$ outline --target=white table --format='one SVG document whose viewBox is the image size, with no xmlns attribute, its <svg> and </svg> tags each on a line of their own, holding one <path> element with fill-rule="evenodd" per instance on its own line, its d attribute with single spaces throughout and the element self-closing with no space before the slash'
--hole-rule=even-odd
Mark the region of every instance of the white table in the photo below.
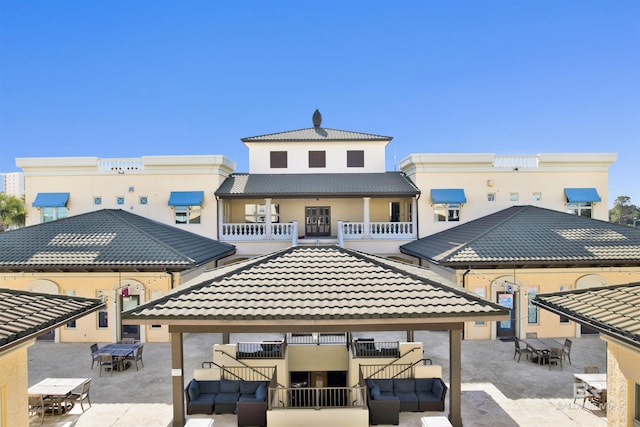
<svg viewBox="0 0 640 427">
<path fill-rule="evenodd" d="M 422 427 L 453 427 L 449 420 L 446 416 L 433 416 L 429 417 L 421 417 Z"/>
<path fill-rule="evenodd" d="M 66 408 L 62 408 L 62 404 L 68 394 L 72 392 L 75 389 L 79 387 L 85 382 L 89 380 L 89 378 L 47 378 L 28 388 L 28 395 L 36 395 L 49 396 L 53 399 L 54 403 L 57 403 L 59 413 L 62 413 Z"/>
<path fill-rule="evenodd" d="M 583 382 L 589 386 L 600 391 L 607 389 L 607 373 L 575 373 L 574 376 L 577 379 Z"/>
</svg>

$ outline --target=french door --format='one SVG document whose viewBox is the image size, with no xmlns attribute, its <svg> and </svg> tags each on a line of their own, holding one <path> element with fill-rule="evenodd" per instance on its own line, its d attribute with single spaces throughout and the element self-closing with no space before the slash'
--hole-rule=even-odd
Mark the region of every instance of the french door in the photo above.
<svg viewBox="0 0 640 427">
<path fill-rule="evenodd" d="M 498 338 L 503 337 L 514 337 L 516 328 L 516 311 L 514 303 L 515 294 L 506 292 L 497 292 L 497 301 L 499 305 L 506 307 L 510 309 L 510 319 L 503 321 L 498 321 L 496 333 Z"/>
<path fill-rule="evenodd" d="M 331 224 L 330 207 L 305 207 L 305 236 L 331 236 Z"/>
</svg>

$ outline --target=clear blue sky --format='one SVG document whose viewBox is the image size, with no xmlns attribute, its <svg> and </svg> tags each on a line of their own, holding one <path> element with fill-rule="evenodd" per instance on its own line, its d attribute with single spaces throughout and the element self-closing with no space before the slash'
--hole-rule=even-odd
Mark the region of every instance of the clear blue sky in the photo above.
<svg viewBox="0 0 640 427">
<path fill-rule="evenodd" d="M 395 161 L 415 152 L 491 152 L 503 155 L 560 152 L 618 152 L 619 159 L 610 169 L 610 204 L 617 195 L 630 195 L 632 203 L 640 205 L 640 0 L 538 0 L 408 1 L 342 0 L 236 1 L 0 0 L 0 172 L 16 172 L 15 158 L 61 156 L 134 157 L 145 155 L 222 154 L 237 162 L 237 171 L 248 171 L 248 151 L 239 138 L 310 127 L 313 110 L 321 109 L 324 127 L 393 136 L 387 150 L 387 169 L 393 170 Z"/>
</svg>

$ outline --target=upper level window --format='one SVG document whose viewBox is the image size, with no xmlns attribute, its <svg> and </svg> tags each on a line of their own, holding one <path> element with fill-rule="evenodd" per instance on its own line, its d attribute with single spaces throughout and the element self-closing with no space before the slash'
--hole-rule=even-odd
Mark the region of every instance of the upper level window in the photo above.
<svg viewBox="0 0 640 427">
<path fill-rule="evenodd" d="M 66 207 L 42 207 L 42 222 L 48 222 L 60 219 L 66 218 L 68 211 Z"/>
<path fill-rule="evenodd" d="M 201 206 L 175 206 L 175 224 L 199 224 L 201 221 Z"/>
<path fill-rule="evenodd" d="M 590 218 L 592 217 L 592 202 L 587 202 L 583 203 L 567 203 L 567 212 L 571 214 L 582 216 Z"/>
<path fill-rule="evenodd" d="M 34 207 L 41 209 L 41 216 L 42 222 L 48 222 L 67 217 L 67 204 L 69 197 L 69 193 L 38 193 L 32 205 Z"/>
<path fill-rule="evenodd" d="M 266 204 L 245 204 L 245 222 L 250 223 L 264 223 L 266 216 Z M 279 223 L 279 204 L 271 204 L 271 223 Z"/>
<path fill-rule="evenodd" d="M 454 203 L 447 204 L 434 204 L 434 220 L 437 222 L 454 222 L 460 220 L 460 204 Z"/>
<path fill-rule="evenodd" d="M 309 161 L 309 168 L 326 168 L 326 151 L 308 151 Z"/>
<path fill-rule="evenodd" d="M 287 152 L 285 151 L 271 151 L 270 154 L 270 167 L 273 168 L 287 168 Z"/>
<path fill-rule="evenodd" d="M 362 150 L 359 150 L 355 151 L 347 151 L 347 167 L 364 167 L 364 151 Z"/>
<path fill-rule="evenodd" d="M 174 207 L 175 213 L 175 224 L 199 224 L 201 220 L 201 208 L 204 196 L 204 191 L 175 191 L 171 193 L 168 205 Z"/>
</svg>

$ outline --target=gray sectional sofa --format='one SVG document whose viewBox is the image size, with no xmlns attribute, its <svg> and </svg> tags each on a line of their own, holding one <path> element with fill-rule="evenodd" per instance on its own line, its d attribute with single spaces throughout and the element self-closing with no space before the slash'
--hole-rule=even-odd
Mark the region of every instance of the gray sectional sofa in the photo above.
<svg viewBox="0 0 640 427">
<path fill-rule="evenodd" d="M 192 379 L 185 389 L 185 393 L 187 414 L 238 413 L 238 426 L 266 426 L 267 396 L 269 383 L 264 381 L 218 380 L 200 380 Z"/>
<path fill-rule="evenodd" d="M 367 379 L 369 415 L 371 424 L 399 424 L 399 412 L 444 411 L 447 388 L 446 384 L 439 378 L 396 379 Z"/>
</svg>

